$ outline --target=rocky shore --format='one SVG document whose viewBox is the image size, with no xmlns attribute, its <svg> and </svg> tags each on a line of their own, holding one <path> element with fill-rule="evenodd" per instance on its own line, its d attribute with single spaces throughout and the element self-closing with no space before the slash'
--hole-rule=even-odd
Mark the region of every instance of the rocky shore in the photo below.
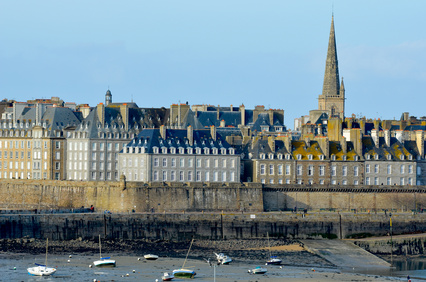
<svg viewBox="0 0 426 282">
<path fill-rule="evenodd" d="M 195 240 L 192 247 L 189 257 L 195 259 L 215 259 L 214 253 L 222 252 L 227 254 L 235 260 L 243 261 L 264 262 L 269 257 L 268 242 L 266 239 L 257 239 L 253 240 Z M 181 242 L 158 240 L 102 240 L 102 250 L 106 253 L 117 253 L 123 255 L 127 255 L 142 256 L 148 253 L 153 253 L 163 257 L 184 257 L 188 250 L 191 241 Z M 281 246 L 289 246 L 293 245 L 298 246 L 299 242 L 297 240 L 275 239 L 270 239 L 270 245 L 273 250 L 273 254 L 283 259 L 285 265 L 310 266 L 316 266 L 331 267 L 331 264 L 318 256 L 301 249 L 295 250 L 276 247 Z M 98 252 L 99 248 L 98 240 L 83 240 L 60 241 L 49 241 L 49 254 L 94 254 Z M 0 252 L 7 253 L 20 253 L 39 254 L 45 252 L 46 242 L 45 240 L 26 238 L 20 239 L 0 239 Z"/>
</svg>

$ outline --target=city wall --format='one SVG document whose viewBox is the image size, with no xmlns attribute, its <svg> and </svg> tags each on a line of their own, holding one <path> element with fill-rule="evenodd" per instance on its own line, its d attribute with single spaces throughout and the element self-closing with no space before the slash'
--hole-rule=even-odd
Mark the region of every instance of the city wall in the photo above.
<svg viewBox="0 0 426 282">
<path fill-rule="evenodd" d="M 0 183 L 0 210 L 24 210 L 75 209 L 94 205 L 97 210 L 108 210 L 114 212 L 149 212 L 153 210 L 157 212 L 206 211 L 251 212 L 272 211 L 301 210 L 358 211 L 420 211 L 426 207 L 426 190 L 424 186 L 365 186 L 289 185 L 264 185 L 256 183 L 205 183 L 166 183 L 116 182 L 62 181 L 18 180 L 9 180 L 3 179 Z"/>
<path fill-rule="evenodd" d="M 383 213 L 373 214 L 364 213 L 360 214 L 329 212 L 304 213 L 277 212 L 273 213 L 185 213 L 175 214 L 153 213 L 136 213 L 110 214 L 96 213 L 74 214 L 37 214 L 15 215 L 0 215 L 0 238 L 48 238 L 54 240 L 93 239 L 100 234 L 106 238 L 123 239 L 136 239 L 187 240 L 193 237 L 199 239 L 248 239 L 266 237 L 267 231 L 271 236 L 286 238 L 349 238 L 353 236 L 365 234 L 378 236 L 387 235 L 390 231 L 389 216 Z M 397 213 L 392 215 L 393 229 L 393 234 L 424 232 L 426 228 L 426 214 Z"/>
</svg>

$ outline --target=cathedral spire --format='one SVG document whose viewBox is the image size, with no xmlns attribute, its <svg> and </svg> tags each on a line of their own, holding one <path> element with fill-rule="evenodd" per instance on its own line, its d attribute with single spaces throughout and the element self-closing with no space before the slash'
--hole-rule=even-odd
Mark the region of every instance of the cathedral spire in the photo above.
<svg viewBox="0 0 426 282">
<path fill-rule="evenodd" d="M 338 67 L 338 63 L 336 45 L 334 25 L 334 17 L 332 14 L 332 18 L 330 31 L 328 48 L 326 62 L 323 87 L 322 95 L 326 97 L 335 97 L 340 95 L 339 72 Z"/>
</svg>

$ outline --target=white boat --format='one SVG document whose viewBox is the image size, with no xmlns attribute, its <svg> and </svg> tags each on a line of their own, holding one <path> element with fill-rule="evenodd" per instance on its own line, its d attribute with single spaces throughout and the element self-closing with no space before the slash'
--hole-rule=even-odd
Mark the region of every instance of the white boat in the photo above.
<svg viewBox="0 0 426 282">
<path fill-rule="evenodd" d="M 144 255 L 144 258 L 148 260 L 156 260 L 160 257 L 158 255 L 150 254 L 146 254 L 148 255 Z"/>
<path fill-rule="evenodd" d="M 101 250 L 101 237 L 99 234 L 99 245 L 100 259 L 95 261 L 94 260 L 94 265 L 98 267 L 106 266 L 110 266 L 115 267 L 116 265 L 116 261 L 111 259 L 110 257 L 102 257 Z"/>
<path fill-rule="evenodd" d="M 267 272 L 267 269 L 259 266 L 251 270 L 249 270 L 249 273 L 256 274 L 263 274 Z"/>
<path fill-rule="evenodd" d="M 171 281 L 174 277 L 173 275 L 169 275 L 169 273 L 165 272 L 162 277 L 162 281 Z"/>
<path fill-rule="evenodd" d="M 215 253 L 217 259 L 219 264 L 225 265 L 230 263 L 231 261 L 232 263 L 232 259 L 228 256 L 222 253 Z"/>
<path fill-rule="evenodd" d="M 283 261 L 275 256 L 272 256 L 271 254 L 271 250 L 269 238 L 269 233 L 267 233 L 268 243 L 269 255 L 270 257 L 268 261 L 267 259 L 266 265 L 280 265 L 282 262 Z"/>
<path fill-rule="evenodd" d="M 196 275 L 195 271 L 188 269 L 186 269 L 184 268 L 191 248 L 193 243 L 194 239 L 192 239 L 189 249 L 186 256 L 185 260 L 181 269 L 179 269 L 173 270 L 173 275 L 174 277 L 183 278 L 194 278 L 195 274 Z"/>
<path fill-rule="evenodd" d="M 46 241 L 46 254 L 45 263 L 44 265 L 38 264 L 36 263 L 37 266 L 33 267 L 27 269 L 29 275 L 38 276 L 49 276 L 55 273 L 56 271 L 56 269 L 51 267 L 47 267 L 47 263 L 48 247 L 48 238 Z"/>
</svg>

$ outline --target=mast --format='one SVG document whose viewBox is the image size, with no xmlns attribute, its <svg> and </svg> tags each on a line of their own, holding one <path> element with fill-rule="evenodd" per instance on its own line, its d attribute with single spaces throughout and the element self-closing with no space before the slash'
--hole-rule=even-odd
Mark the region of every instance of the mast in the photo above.
<svg viewBox="0 0 426 282">
<path fill-rule="evenodd" d="M 182 267 L 183 269 L 185 265 L 190 251 L 194 240 L 193 238 L 192 240 L 188 251 L 184 262 Z"/>
<path fill-rule="evenodd" d="M 46 252 L 45 263 L 46 268 L 47 266 L 47 262 L 48 248 L 48 239 L 47 237 L 46 246 Z"/>
<path fill-rule="evenodd" d="M 271 250 L 269 238 L 269 233 L 267 232 L 268 247 L 269 251 L 269 255 L 271 258 Z"/>
<path fill-rule="evenodd" d="M 100 259 L 102 259 L 101 250 L 101 237 L 99 233 L 99 245 Z"/>
</svg>

